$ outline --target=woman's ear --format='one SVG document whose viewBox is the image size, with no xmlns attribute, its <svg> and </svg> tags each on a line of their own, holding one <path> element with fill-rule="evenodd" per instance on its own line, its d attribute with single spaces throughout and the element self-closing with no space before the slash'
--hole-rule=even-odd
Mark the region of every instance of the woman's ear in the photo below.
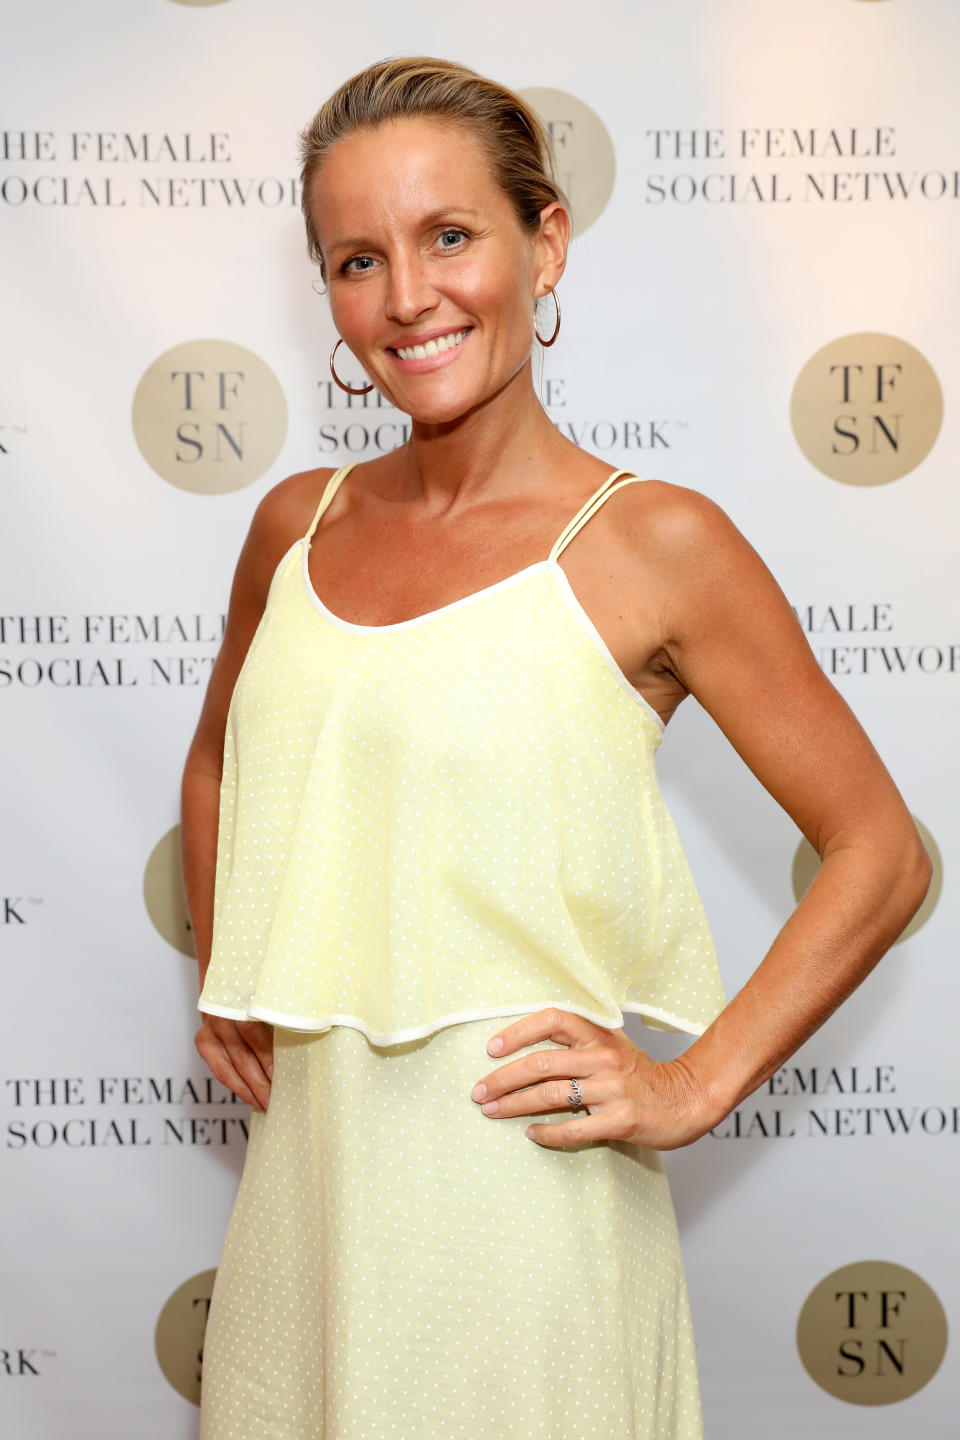
<svg viewBox="0 0 960 1440">
<path fill-rule="evenodd" d="M 536 241 L 536 259 L 535 270 L 537 283 L 552 289 L 556 286 L 564 271 L 571 230 L 569 213 L 559 201 L 553 201 L 540 211 L 540 228 Z"/>
</svg>

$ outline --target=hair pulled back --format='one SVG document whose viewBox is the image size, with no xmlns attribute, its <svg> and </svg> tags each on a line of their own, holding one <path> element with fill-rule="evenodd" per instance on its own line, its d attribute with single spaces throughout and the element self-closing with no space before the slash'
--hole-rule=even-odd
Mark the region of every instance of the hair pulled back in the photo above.
<svg viewBox="0 0 960 1440">
<path fill-rule="evenodd" d="M 301 206 L 305 221 L 308 253 L 326 279 L 325 267 L 313 219 L 310 200 L 313 178 L 332 148 L 356 129 L 373 128 L 396 119 L 432 116 L 470 129 L 484 146 L 500 186 L 511 201 L 520 226 L 531 233 L 537 231 L 541 209 L 558 200 L 569 213 L 570 206 L 558 182 L 550 139 L 544 124 L 521 96 L 459 63 L 431 57 L 415 56 L 381 60 L 348 79 L 329 97 L 299 136 L 302 191 Z"/>
</svg>

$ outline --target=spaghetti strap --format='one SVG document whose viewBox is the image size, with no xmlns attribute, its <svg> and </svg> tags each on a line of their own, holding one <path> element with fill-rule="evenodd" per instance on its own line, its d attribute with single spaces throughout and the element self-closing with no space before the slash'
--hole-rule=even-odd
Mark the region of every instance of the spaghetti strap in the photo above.
<svg viewBox="0 0 960 1440">
<path fill-rule="evenodd" d="M 332 499 L 339 485 L 346 475 L 359 462 L 351 462 L 335 471 L 327 483 L 309 529 L 303 538 L 309 543 L 320 518 Z"/>
<path fill-rule="evenodd" d="M 555 561 L 565 547 L 581 527 L 614 491 L 621 486 L 645 478 L 623 470 L 616 470 L 610 474 L 563 529 L 551 549 L 549 558 Z M 618 480 L 619 475 L 626 477 Z"/>
<path fill-rule="evenodd" d="M 616 470 L 606 477 L 601 485 L 564 527 L 550 551 L 549 558 L 554 561 L 578 531 L 613 492 L 620 486 L 644 479 L 626 470 Z M 351 462 L 337 469 L 327 482 L 310 526 L 304 539 L 309 542 L 321 517 L 333 498 L 341 482 L 358 462 Z"/>
</svg>

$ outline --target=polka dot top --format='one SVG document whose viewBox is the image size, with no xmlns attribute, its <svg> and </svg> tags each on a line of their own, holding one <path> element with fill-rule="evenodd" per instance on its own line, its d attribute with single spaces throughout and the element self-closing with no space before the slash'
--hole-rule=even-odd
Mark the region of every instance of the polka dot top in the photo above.
<svg viewBox="0 0 960 1440">
<path fill-rule="evenodd" d="M 700 1034 L 723 1007 L 724 995 L 709 925 L 658 782 L 654 760 L 664 722 L 625 677 L 574 593 L 557 556 L 612 491 L 641 477 L 615 470 L 566 526 L 546 559 L 433 611 L 394 624 L 367 626 L 343 621 L 326 608 L 309 580 L 308 549 L 316 524 L 351 465 L 331 476 L 309 530 L 281 559 L 231 698 L 224 741 L 211 956 L 198 1002 L 201 1012 L 311 1031 L 351 1025 L 380 1046 L 418 1038 L 451 1024 L 557 1006 L 614 1029 L 629 1010 L 657 1027 Z"/>
</svg>

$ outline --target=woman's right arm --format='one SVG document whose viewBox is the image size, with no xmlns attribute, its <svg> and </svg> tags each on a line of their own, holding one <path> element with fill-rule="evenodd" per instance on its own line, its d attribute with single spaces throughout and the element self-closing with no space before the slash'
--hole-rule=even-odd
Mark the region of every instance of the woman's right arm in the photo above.
<svg viewBox="0 0 960 1440">
<path fill-rule="evenodd" d="M 304 521 L 304 502 L 316 494 L 319 472 L 305 472 L 283 480 L 264 495 L 256 508 L 234 572 L 224 635 L 210 675 L 196 730 L 188 750 L 181 783 L 181 858 L 185 895 L 197 951 L 200 989 L 209 963 L 212 943 L 214 890 L 225 729 L 229 705 L 239 672 L 261 618 L 273 573 Z M 216 1078 L 240 1098 L 259 1109 L 267 1109 L 273 1053 L 273 1028 L 263 1021 L 235 1021 L 205 1013 L 195 1037 L 196 1048 Z"/>
</svg>

